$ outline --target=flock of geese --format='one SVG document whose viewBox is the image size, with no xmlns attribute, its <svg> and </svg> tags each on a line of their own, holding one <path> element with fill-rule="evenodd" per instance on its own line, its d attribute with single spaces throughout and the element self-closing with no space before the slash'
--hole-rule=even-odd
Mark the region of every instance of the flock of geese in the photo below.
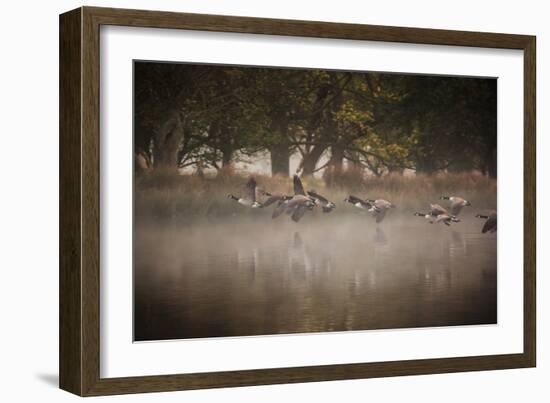
<svg viewBox="0 0 550 403">
<path fill-rule="evenodd" d="M 245 185 L 245 191 L 240 197 L 229 193 L 227 197 L 246 207 L 255 208 L 265 208 L 271 205 L 276 204 L 271 217 L 275 219 L 285 213 L 290 216 L 293 221 L 298 222 L 307 211 L 313 210 L 316 206 L 321 208 L 324 213 L 329 213 L 336 208 L 335 204 L 313 190 L 306 191 L 299 177 L 295 174 L 293 178 L 294 195 L 288 195 L 280 193 L 271 193 L 257 187 L 256 180 L 251 177 Z M 414 215 L 425 218 L 431 224 L 442 223 L 448 226 L 461 221 L 457 217 L 464 207 L 471 206 L 470 202 L 461 197 L 455 196 L 441 196 L 440 199 L 448 201 L 449 205 L 448 210 L 439 204 L 430 204 L 430 209 L 425 212 L 415 212 Z M 369 211 L 379 224 L 385 218 L 387 211 L 397 206 L 384 199 L 362 199 L 356 196 L 350 195 L 344 201 L 360 209 Z M 495 209 L 485 214 L 476 214 L 477 218 L 485 219 L 481 233 L 494 233 L 497 229 L 497 215 Z M 262 202 L 257 201 L 257 194 L 267 198 Z"/>
</svg>

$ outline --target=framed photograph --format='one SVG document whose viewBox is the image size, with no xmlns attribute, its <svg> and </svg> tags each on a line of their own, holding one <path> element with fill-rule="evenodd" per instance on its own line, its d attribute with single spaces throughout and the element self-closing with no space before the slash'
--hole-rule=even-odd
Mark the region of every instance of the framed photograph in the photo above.
<svg viewBox="0 0 550 403">
<path fill-rule="evenodd" d="M 535 88 L 535 36 L 83 7 L 60 15 L 60 388 L 84 396 L 533 367 L 536 361 L 535 288 L 536 223 Z"/>
</svg>

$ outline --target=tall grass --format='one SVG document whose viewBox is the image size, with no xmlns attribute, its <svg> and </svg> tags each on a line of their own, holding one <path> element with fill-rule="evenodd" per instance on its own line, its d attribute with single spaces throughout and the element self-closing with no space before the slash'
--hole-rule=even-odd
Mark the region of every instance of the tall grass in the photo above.
<svg viewBox="0 0 550 403">
<path fill-rule="evenodd" d="M 496 208 L 497 188 L 496 180 L 476 174 L 471 173 L 404 176 L 400 174 L 391 174 L 380 177 L 364 177 L 356 172 L 350 170 L 340 173 L 332 182 L 334 186 L 328 187 L 322 179 L 313 177 L 303 178 L 304 187 L 309 190 L 314 190 L 336 203 L 338 207 L 332 214 L 355 213 L 354 207 L 342 201 L 350 194 L 365 198 L 386 199 L 397 205 L 396 213 L 400 211 L 406 214 L 416 210 L 425 210 L 429 203 L 445 203 L 438 198 L 443 195 L 453 195 L 463 197 L 470 201 L 476 210 Z M 249 177 L 226 170 L 215 176 L 183 175 L 176 175 L 170 172 L 158 171 L 136 177 L 134 195 L 134 210 L 136 219 L 173 220 L 186 222 L 201 219 L 217 219 L 234 216 L 267 214 L 264 209 L 247 209 L 227 198 L 228 193 L 238 195 L 242 193 Z M 280 192 L 284 194 L 293 194 L 292 179 L 287 177 L 254 175 L 259 187 L 269 192 Z"/>
</svg>

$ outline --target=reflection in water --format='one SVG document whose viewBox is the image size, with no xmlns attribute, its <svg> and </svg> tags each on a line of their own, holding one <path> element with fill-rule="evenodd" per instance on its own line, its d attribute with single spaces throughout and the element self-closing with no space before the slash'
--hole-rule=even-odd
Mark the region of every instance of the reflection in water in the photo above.
<svg viewBox="0 0 550 403">
<path fill-rule="evenodd" d="M 382 245 L 386 245 L 388 242 L 387 238 L 384 231 L 379 227 L 376 227 L 376 231 L 374 236 L 373 239 L 375 244 Z"/>
<path fill-rule="evenodd" d="M 148 340 L 370 329 L 496 323 L 496 235 L 480 235 L 478 222 L 466 220 L 452 229 L 409 220 L 388 222 L 381 227 L 364 220 L 323 217 L 298 224 L 282 222 L 266 227 L 264 222 L 228 222 L 181 228 L 138 225 L 135 234 L 135 340 Z"/>
</svg>

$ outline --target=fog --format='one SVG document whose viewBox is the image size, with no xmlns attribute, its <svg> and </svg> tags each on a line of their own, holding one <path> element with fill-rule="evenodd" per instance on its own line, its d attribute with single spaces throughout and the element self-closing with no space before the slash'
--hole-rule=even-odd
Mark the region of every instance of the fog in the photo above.
<svg viewBox="0 0 550 403">
<path fill-rule="evenodd" d="M 395 212 L 378 225 L 367 214 L 308 214 L 297 224 L 284 216 L 274 221 L 267 215 L 252 218 L 235 216 L 211 222 L 198 222 L 186 225 L 137 222 L 134 231 L 135 341 L 316 332 L 496 323 L 496 234 L 480 234 L 483 221 L 467 215 L 450 227 L 440 224 L 430 224 L 420 218 Z"/>
</svg>

